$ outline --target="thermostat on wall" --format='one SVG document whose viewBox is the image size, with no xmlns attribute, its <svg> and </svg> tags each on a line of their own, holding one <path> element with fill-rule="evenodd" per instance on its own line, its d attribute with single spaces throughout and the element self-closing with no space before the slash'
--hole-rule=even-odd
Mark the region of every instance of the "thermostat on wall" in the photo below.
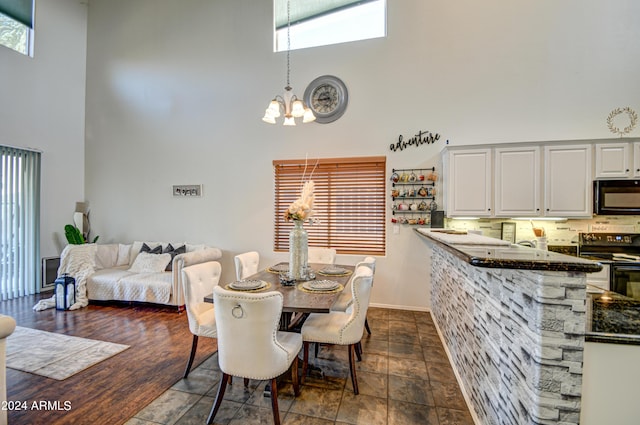
<svg viewBox="0 0 640 425">
<path fill-rule="evenodd" d="M 202 194 L 202 185 L 173 185 L 173 197 L 200 197 Z"/>
</svg>

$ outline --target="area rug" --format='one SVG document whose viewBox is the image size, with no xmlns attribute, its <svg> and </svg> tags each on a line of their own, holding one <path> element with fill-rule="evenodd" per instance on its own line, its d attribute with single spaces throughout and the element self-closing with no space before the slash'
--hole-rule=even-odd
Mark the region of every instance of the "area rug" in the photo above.
<svg viewBox="0 0 640 425">
<path fill-rule="evenodd" d="M 17 326 L 13 334 L 8 337 L 6 345 L 6 364 L 8 368 L 14 369 L 39 375 L 58 380 L 63 380 L 127 349 L 129 345 L 125 345 L 59 334 Z"/>
</svg>

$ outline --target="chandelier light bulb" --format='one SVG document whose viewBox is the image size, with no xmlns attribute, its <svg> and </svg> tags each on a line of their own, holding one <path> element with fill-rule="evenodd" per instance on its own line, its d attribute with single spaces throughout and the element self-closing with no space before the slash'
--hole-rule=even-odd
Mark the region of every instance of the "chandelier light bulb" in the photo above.
<svg viewBox="0 0 640 425">
<path fill-rule="evenodd" d="M 304 105 L 302 101 L 298 99 L 297 99 L 293 102 L 292 107 L 292 116 L 298 118 L 303 116 L 305 112 L 304 107 Z"/>
<path fill-rule="evenodd" d="M 313 113 L 310 108 L 304 108 L 303 123 L 307 123 L 315 121 L 316 119 L 315 115 Z"/>
<path fill-rule="evenodd" d="M 290 115 L 285 115 L 283 126 L 294 126 L 296 125 L 294 117 Z"/>
</svg>

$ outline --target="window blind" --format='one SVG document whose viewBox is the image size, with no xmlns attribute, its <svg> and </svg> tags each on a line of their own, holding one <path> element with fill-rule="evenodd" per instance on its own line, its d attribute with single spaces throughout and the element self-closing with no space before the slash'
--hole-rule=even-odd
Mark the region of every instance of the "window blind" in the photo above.
<svg viewBox="0 0 640 425">
<path fill-rule="evenodd" d="M 40 252 L 39 246 L 40 232 L 40 166 L 41 156 L 40 152 L 31 151 L 15 148 L 0 146 L 0 172 L 1 176 L 0 201 L 0 299 L 10 299 L 39 292 L 40 272 L 39 262 Z"/>
<path fill-rule="evenodd" d="M 25 25 L 30 28 L 33 28 L 33 18 L 34 0 L 0 0 L 0 13 L 1 13 Z"/>
<path fill-rule="evenodd" d="M 275 179 L 275 196 L 274 247 L 275 251 L 287 251 L 289 243 L 289 232 L 293 227 L 293 223 L 284 221 L 284 212 L 299 196 L 304 181 L 313 180 L 315 184 L 315 216 L 320 222 L 312 225 L 306 224 L 310 246 L 332 247 L 342 254 L 385 255 L 386 156 L 374 157 L 336 158 L 289 160 L 273 160 Z"/>
</svg>

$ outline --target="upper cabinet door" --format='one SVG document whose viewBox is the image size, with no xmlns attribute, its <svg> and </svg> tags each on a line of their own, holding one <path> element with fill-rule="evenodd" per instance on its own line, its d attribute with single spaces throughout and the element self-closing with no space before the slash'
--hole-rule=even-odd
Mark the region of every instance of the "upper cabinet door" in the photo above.
<svg viewBox="0 0 640 425">
<path fill-rule="evenodd" d="M 627 178 L 631 176 L 630 166 L 632 161 L 630 156 L 631 152 L 631 145 L 626 142 L 619 143 L 595 144 L 595 178 Z"/>
<path fill-rule="evenodd" d="M 492 171 L 491 149 L 471 149 L 467 150 L 453 150 L 449 152 L 447 192 L 447 216 L 463 216 L 486 217 L 492 215 L 491 207 Z"/>
<path fill-rule="evenodd" d="M 640 142 L 634 142 L 633 145 L 634 154 L 633 159 L 634 157 L 633 166 L 633 177 L 636 178 L 640 178 Z"/>
<path fill-rule="evenodd" d="M 540 215 L 541 189 L 541 152 L 539 146 L 528 146 L 512 148 L 495 148 L 495 188 L 494 195 L 496 216 L 535 216 Z"/>
<path fill-rule="evenodd" d="M 549 216 L 572 217 L 592 217 L 592 179 L 591 175 L 592 163 L 592 145 L 558 145 L 556 146 L 545 146 L 545 154 L 544 158 L 545 166 L 545 207 L 544 215 Z"/>
</svg>

